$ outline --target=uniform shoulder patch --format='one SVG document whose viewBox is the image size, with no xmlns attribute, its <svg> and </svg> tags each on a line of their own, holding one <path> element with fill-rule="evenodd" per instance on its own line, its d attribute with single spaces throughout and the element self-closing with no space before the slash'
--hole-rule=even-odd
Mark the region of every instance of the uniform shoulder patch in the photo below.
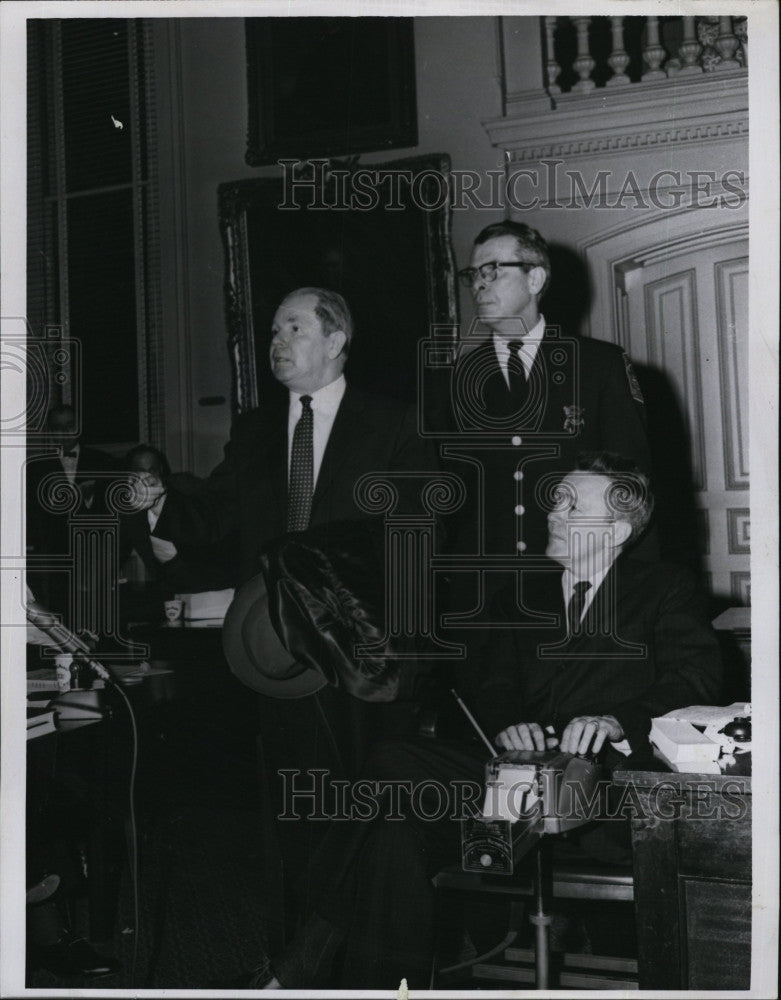
<svg viewBox="0 0 781 1000">
<path fill-rule="evenodd" d="M 631 362 L 627 354 L 623 352 L 623 357 L 627 379 L 631 395 L 634 400 L 640 404 L 644 404 L 644 398 L 638 380 Z"/>
</svg>

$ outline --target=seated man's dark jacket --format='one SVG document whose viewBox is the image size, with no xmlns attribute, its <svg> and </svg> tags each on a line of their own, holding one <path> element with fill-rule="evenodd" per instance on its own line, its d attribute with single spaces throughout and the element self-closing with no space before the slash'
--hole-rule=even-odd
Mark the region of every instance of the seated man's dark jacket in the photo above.
<svg viewBox="0 0 781 1000">
<path fill-rule="evenodd" d="M 262 406 L 239 416 L 234 422 L 223 462 L 211 474 L 202 494 L 211 504 L 212 512 L 206 537 L 194 540 L 214 542 L 238 530 L 240 548 L 235 583 L 239 585 L 260 571 L 260 554 L 266 544 L 285 533 L 288 483 L 288 392 L 280 388 L 272 390 Z M 316 527 L 373 516 L 356 502 L 355 485 L 365 474 L 388 472 L 436 472 L 438 463 L 432 446 L 418 436 L 414 409 L 398 401 L 366 393 L 348 384 L 330 433 L 315 488 L 309 525 Z M 408 512 L 422 512 L 420 493 L 425 477 L 421 475 L 398 483 L 400 494 L 398 508 Z M 172 478 L 168 490 L 181 489 L 177 477 Z"/>
<path fill-rule="evenodd" d="M 706 616 L 705 603 L 688 572 L 679 567 L 620 557 L 606 576 L 587 612 L 583 634 L 567 639 L 561 582 L 562 568 L 552 563 L 550 571 L 524 573 L 523 593 L 525 606 L 553 617 L 550 624 L 521 628 L 495 628 L 487 660 L 482 668 L 477 707 L 478 718 L 491 739 L 505 728 L 525 721 L 553 726 L 558 736 L 573 717 L 584 715 L 613 715 L 620 722 L 633 753 L 647 750 L 651 719 L 690 704 L 719 704 L 722 674 L 718 643 Z M 521 619 L 513 590 L 502 590 L 495 598 L 493 621 L 512 623 Z"/>
</svg>

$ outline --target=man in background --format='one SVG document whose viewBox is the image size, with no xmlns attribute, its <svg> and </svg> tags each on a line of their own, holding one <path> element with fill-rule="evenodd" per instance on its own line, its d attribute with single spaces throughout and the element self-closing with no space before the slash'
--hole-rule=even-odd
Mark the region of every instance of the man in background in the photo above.
<svg viewBox="0 0 781 1000">
<path fill-rule="evenodd" d="M 116 480 L 119 466 L 112 456 L 84 444 L 76 412 L 73 406 L 64 404 L 52 407 L 47 416 L 49 440 L 45 454 L 29 458 L 26 469 L 28 579 L 33 590 L 44 605 L 73 624 L 72 591 L 75 569 L 57 568 L 58 562 L 71 555 L 71 523 L 93 517 L 98 518 L 109 513 L 106 499 L 109 488 Z M 89 581 L 83 579 L 82 586 L 89 586 Z"/>
<path fill-rule="evenodd" d="M 176 592 L 191 593 L 224 589 L 231 585 L 237 553 L 235 536 L 211 545 L 192 544 L 190 539 L 202 529 L 199 522 L 207 517 L 207 512 L 190 498 L 184 498 L 180 491 L 167 489 L 172 475 L 167 458 L 160 450 L 148 444 L 139 444 L 128 452 L 123 464 L 140 496 L 139 511 L 120 517 L 120 565 L 135 551 L 143 563 L 151 589 L 158 602 L 172 598 Z"/>
</svg>

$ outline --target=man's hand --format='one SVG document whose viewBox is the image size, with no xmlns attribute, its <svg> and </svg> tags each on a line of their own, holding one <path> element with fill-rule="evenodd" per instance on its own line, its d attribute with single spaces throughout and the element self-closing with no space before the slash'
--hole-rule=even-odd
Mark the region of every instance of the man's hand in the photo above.
<svg viewBox="0 0 781 1000">
<path fill-rule="evenodd" d="M 574 754 L 599 753 L 606 739 L 612 742 L 617 742 L 624 738 L 624 733 L 616 718 L 612 716 L 583 716 L 572 719 L 564 730 L 560 745 L 562 751 Z"/>
<path fill-rule="evenodd" d="M 165 487 L 159 478 L 152 473 L 139 473 L 130 476 L 129 483 L 132 495 L 129 505 L 134 511 L 141 511 L 150 509 L 165 493 Z"/>
<path fill-rule="evenodd" d="M 534 750 L 541 751 L 555 747 L 559 741 L 553 735 L 552 727 L 548 727 L 544 731 L 538 723 L 520 723 L 503 729 L 495 738 L 494 742 L 505 750 Z"/>
</svg>

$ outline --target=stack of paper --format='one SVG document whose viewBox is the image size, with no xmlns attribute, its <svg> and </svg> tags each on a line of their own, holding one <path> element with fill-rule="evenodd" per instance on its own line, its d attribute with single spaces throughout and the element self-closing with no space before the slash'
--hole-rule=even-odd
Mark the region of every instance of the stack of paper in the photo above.
<svg viewBox="0 0 781 1000">
<path fill-rule="evenodd" d="M 751 704 L 744 702 L 736 702 L 726 706 L 704 706 L 698 705 L 672 710 L 662 718 L 683 720 L 696 725 L 706 726 L 717 725 L 721 726 L 725 725 L 737 717 L 751 717 Z"/>
<path fill-rule="evenodd" d="M 54 709 L 49 708 L 47 704 L 27 704 L 27 740 L 32 739 L 55 731 Z"/>
<path fill-rule="evenodd" d="M 192 594 L 177 594 L 176 598 L 183 601 L 184 608 L 184 619 L 191 620 L 215 619 L 223 621 L 234 596 L 235 591 L 232 587 L 224 590 L 204 592 Z"/>
<path fill-rule="evenodd" d="M 55 667 L 42 667 L 27 672 L 27 692 L 40 691 L 58 691 L 59 689 Z"/>
<path fill-rule="evenodd" d="M 719 773 L 718 757 L 721 749 L 719 743 L 711 739 L 697 729 L 689 722 L 665 717 L 652 720 L 650 741 L 655 746 L 660 757 L 676 772 Z"/>
</svg>

